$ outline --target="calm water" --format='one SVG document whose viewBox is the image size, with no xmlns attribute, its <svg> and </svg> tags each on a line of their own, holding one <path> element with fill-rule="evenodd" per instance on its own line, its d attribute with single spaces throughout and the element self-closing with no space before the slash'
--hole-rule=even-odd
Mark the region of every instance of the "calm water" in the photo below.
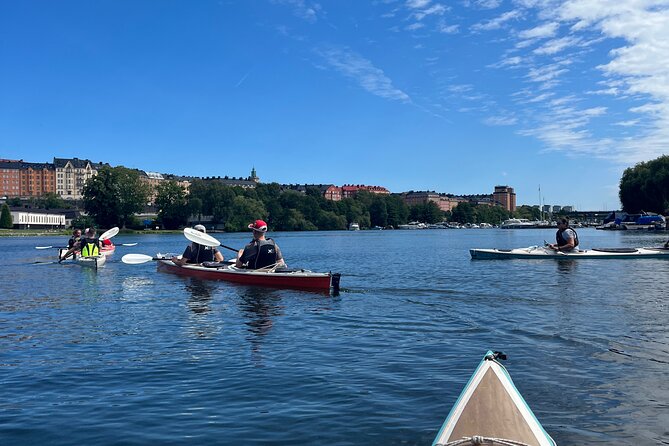
<svg viewBox="0 0 669 446">
<path fill-rule="evenodd" d="M 274 234 L 290 265 L 341 272 L 343 292 L 337 297 L 300 291 L 261 289 L 194 280 L 156 272 L 155 264 L 124 265 L 119 260 L 124 253 L 180 252 L 188 242 L 179 235 L 116 236 L 116 243 L 140 243 L 134 247 L 120 247 L 101 271 L 88 271 L 75 265 L 33 264 L 56 252 L 36 251 L 33 246 L 63 243 L 68 237 L 1 238 L 0 248 L 0 445 L 276 444 L 368 445 L 373 444 L 429 445 L 471 373 L 488 347 L 508 353 L 505 365 L 541 422 L 561 446 L 590 444 L 643 445 L 669 444 L 669 302 L 667 290 L 668 260 L 470 261 L 469 247 L 520 247 L 539 244 L 554 237 L 551 230 L 431 230 L 423 231 L 377 231 Z M 579 230 L 582 247 L 657 246 L 667 235 Z M 225 245 L 242 246 L 248 234 L 215 234 Z"/>
</svg>

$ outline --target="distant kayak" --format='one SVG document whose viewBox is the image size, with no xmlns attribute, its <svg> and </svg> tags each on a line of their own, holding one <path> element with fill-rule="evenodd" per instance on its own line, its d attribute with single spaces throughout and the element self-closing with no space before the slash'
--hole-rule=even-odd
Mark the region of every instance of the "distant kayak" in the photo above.
<svg viewBox="0 0 669 446">
<path fill-rule="evenodd" d="M 505 356 L 488 350 L 454 405 L 434 441 L 432 446 L 481 445 L 499 446 L 504 445 L 556 446 L 555 442 L 543 428 L 514 384 L 506 369 L 496 360 Z"/>
<path fill-rule="evenodd" d="M 112 244 L 113 245 L 107 245 L 103 246 L 100 250 L 100 254 L 102 254 L 106 256 L 112 255 L 115 251 L 116 246 Z M 59 252 L 58 254 L 60 259 L 68 250 L 68 248 L 59 248 Z M 80 251 L 74 251 L 74 255 L 78 256 L 80 255 Z"/>
<path fill-rule="evenodd" d="M 505 249 L 470 249 L 470 254 L 473 259 L 573 259 L 583 258 L 592 259 L 610 259 L 633 258 L 665 258 L 669 259 L 669 249 L 659 248 L 595 248 L 587 250 L 577 250 L 570 252 L 559 252 L 543 246 L 532 246 L 527 248 Z"/>
<path fill-rule="evenodd" d="M 336 292 L 339 290 L 340 273 L 321 273 L 302 269 L 276 268 L 253 270 L 237 268 L 228 264 L 204 263 L 208 266 L 195 264 L 177 265 L 168 259 L 162 259 L 157 261 L 159 271 L 185 276 L 211 280 L 221 280 L 248 285 L 326 291 L 331 289 Z"/>
</svg>

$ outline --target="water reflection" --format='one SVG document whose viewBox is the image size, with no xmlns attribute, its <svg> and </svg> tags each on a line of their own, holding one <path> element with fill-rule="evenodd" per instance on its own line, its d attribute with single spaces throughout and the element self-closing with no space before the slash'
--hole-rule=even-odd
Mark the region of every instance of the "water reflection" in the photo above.
<svg viewBox="0 0 669 446">
<path fill-rule="evenodd" d="M 188 302 L 188 306 L 191 311 L 196 314 L 203 314 L 211 312 L 210 304 L 212 299 L 213 288 L 210 282 L 195 278 L 191 278 L 185 283 L 185 288 L 190 294 Z"/>
<path fill-rule="evenodd" d="M 577 264 L 578 262 L 573 259 L 568 259 L 564 260 L 556 260 L 557 265 L 557 269 L 558 275 L 569 275 L 575 273 L 577 270 Z"/>
<path fill-rule="evenodd" d="M 264 337 L 269 333 L 273 325 L 273 318 L 283 315 L 283 308 L 280 304 L 280 295 L 278 290 L 274 290 L 259 288 L 247 288 L 240 292 L 240 308 L 243 313 L 248 319 L 245 324 L 252 335 L 249 337 L 252 352 L 256 354 L 260 352 Z"/>
</svg>

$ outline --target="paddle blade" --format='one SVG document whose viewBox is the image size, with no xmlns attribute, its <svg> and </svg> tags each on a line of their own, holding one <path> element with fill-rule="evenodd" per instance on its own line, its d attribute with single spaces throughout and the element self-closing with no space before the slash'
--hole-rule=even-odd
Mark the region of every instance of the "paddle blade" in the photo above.
<svg viewBox="0 0 669 446">
<path fill-rule="evenodd" d="M 139 243 L 125 243 L 121 244 L 121 246 L 128 247 L 136 246 Z"/>
<path fill-rule="evenodd" d="M 205 233 L 196 230 L 191 228 L 184 228 L 184 234 L 187 239 L 193 242 L 197 243 L 201 245 L 213 247 L 217 247 L 221 244 L 217 239 Z"/>
<path fill-rule="evenodd" d="M 113 237 L 118 234 L 119 230 L 119 228 L 117 227 L 113 227 L 107 231 L 102 234 L 99 238 L 99 240 L 104 240 L 109 239 Z"/>
<path fill-rule="evenodd" d="M 150 256 L 142 254 L 125 254 L 121 259 L 122 262 L 126 264 L 142 264 L 154 260 L 154 258 Z"/>
<path fill-rule="evenodd" d="M 55 248 L 52 246 L 39 246 L 35 247 L 35 249 L 41 250 Z"/>
</svg>

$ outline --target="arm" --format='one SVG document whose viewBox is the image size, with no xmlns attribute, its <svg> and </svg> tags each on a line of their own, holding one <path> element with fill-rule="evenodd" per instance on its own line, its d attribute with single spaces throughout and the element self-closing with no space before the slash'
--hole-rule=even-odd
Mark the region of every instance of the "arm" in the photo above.
<svg viewBox="0 0 669 446">
<path fill-rule="evenodd" d="M 275 244 L 276 252 L 277 266 L 286 266 L 286 264 L 281 251 L 278 245 Z"/>
<path fill-rule="evenodd" d="M 66 259 L 75 251 L 80 248 L 80 244 L 81 243 L 77 242 L 73 244 L 63 256 L 59 258 L 59 263 Z"/>
<path fill-rule="evenodd" d="M 178 256 L 174 256 L 171 258 L 172 262 L 176 264 L 178 266 L 182 266 L 187 263 L 190 258 L 191 254 L 191 246 L 189 245 L 185 250 L 180 259 Z"/>
<path fill-rule="evenodd" d="M 224 257 L 219 250 L 214 248 L 214 255 L 215 261 L 219 262 L 223 262 L 224 261 Z"/>
<path fill-rule="evenodd" d="M 240 249 L 237 254 L 237 256 L 235 266 L 239 268 L 242 267 L 241 259 L 244 252 L 244 249 Z"/>
</svg>

